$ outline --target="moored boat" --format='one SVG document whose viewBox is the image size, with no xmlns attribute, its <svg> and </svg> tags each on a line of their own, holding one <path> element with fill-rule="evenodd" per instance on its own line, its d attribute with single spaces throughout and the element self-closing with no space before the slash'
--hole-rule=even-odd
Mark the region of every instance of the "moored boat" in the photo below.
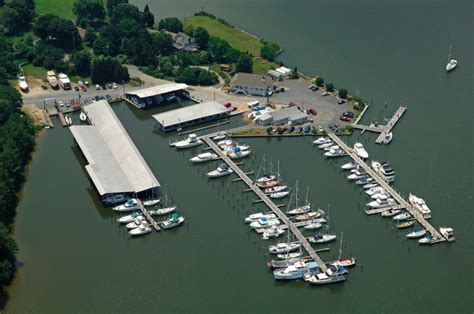
<svg viewBox="0 0 474 314">
<path fill-rule="evenodd" d="M 135 220 L 136 219 L 141 219 L 138 217 L 143 217 L 140 212 L 136 212 L 129 215 L 124 216 L 117 219 L 117 222 L 125 224 L 125 223 L 129 223 Z"/>
<path fill-rule="evenodd" d="M 423 199 L 416 196 L 412 194 L 409 194 L 409 202 L 412 206 L 412 208 L 420 213 L 423 218 L 427 219 L 431 218 L 431 211 L 428 207 Z"/>
<path fill-rule="evenodd" d="M 414 220 L 410 220 L 412 221 L 407 221 L 400 223 L 397 224 L 397 228 L 402 229 L 408 228 L 412 226 L 415 222 Z"/>
<path fill-rule="evenodd" d="M 185 218 L 183 216 L 179 216 L 177 213 L 173 213 L 170 218 L 164 221 L 161 221 L 160 224 L 163 229 L 168 229 L 179 226 L 180 225 L 184 222 Z"/>
<path fill-rule="evenodd" d="M 362 144 L 358 142 L 357 141 L 354 145 L 353 149 L 354 153 L 358 155 L 361 159 L 366 159 L 370 156 L 369 155 Z"/>
<path fill-rule="evenodd" d="M 286 259 L 293 259 L 301 256 L 302 254 L 302 252 L 291 252 L 293 253 L 277 254 L 277 258 L 285 260 Z"/>
<path fill-rule="evenodd" d="M 278 226 L 280 223 L 281 222 L 277 219 L 267 219 L 266 217 L 262 217 L 257 220 L 250 223 L 250 228 L 255 229 L 263 228 L 267 228 L 273 226 Z"/>
<path fill-rule="evenodd" d="M 357 164 L 353 161 L 350 162 L 345 164 L 341 166 L 341 169 L 346 170 L 351 170 L 356 168 L 357 166 Z"/>
<path fill-rule="evenodd" d="M 346 280 L 345 276 L 341 274 L 337 274 L 330 276 L 326 273 L 321 273 L 314 275 L 305 280 L 312 284 L 319 285 L 329 284 L 334 283 L 341 282 Z"/>
<path fill-rule="evenodd" d="M 332 141 L 328 141 L 330 142 L 327 142 L 318 146 L 318 148 L 323 149 L 330 147 L 334 145 Z"/>
<path fill-rule="evenodd" d="M 449 242 L 452 242 L 456 240 L 455 235 L 454 237 L 454 232 L 453 228 L 449 227 L 439 227 L 439 231 L 444 238 Z"/>
<path fill-rule="evenodd" d="M 143 224 L 138 227 L 129 231 L 129 234 L 132 236 L 138 236 L 146 234 L 151 232 L 153 230 L 148 226 Z"/>
<path fill-rule="evenodd" d="M 85 122 L 86 122 L 87 118 L 87 116 L 82 110 L 79 117 L 80 119 L 80 121 Z"/>
<path fill-rule="evenodd" d="M 407 238 L 419 238 L 425 236 L 425 235 L 427 232 L 426 230 L 420 227 L 417 227 L 411 232 L 406 235 Z"/>
<path fill-rule="evenodd" d="M 281 192 L 271 193 L 270 192 L 269 197 L 273 199 L 278 199 L 283 198 L 289 195 L 289 191 L 279 191 Z"/>
<path fill-rule="evenodd" d="M 142 202 L 145 207 L 149 207 L 157 205 L 160 201 L 160 199 L 150 199 Z"/>
<path fill-rule="evenodd" d="M 401 210 L 397 209 L 390 209 L 381 213 L 381 216 L 386 217 L 391 217 L 396 215 L 400 213 Z"/>
<path fill-rule="evenodd" d="M 316 230 L 321 228 L 322 226 L 322 224 L 318 222 L 310 222 L 309 224 L 303 227 L 303 229 L 308 230 Z"/>
<path fill-rule="evenodd" d="M 276 243 L 278 244 L 269 246 L 269 252 L 272 254 L 278 254 L 292 252 L 298 250 L 301 246 L 301 244 L 299 243 Z"/>
<path fill-rule="evenodd" d="M 177 148 L 178 149 L 182 149 L 192 147 L 199 145 L 200 145 L 204 142 L 200 139 L 198 139 L 196 134 L 189 134 L 187 138 L 184 140 L 177 141 L 171 144 L 170 145 Z"/>
<path fill-rule="evenodd" d="M 319 138 L 314 141 L 313 142 L 314 145 L 319 145 L 326 144 L 331 142 L 331 139 L 328 137 L 321 137 Z"/>
<path fill-rule="evenodd" d="M 350 257 L 348 258 L 340 258 L 330 264 L 340 266 L 346 267 L 350 267 L 356 265 L 356 260 L 354 257 Z"/>
<path fill-rule="evenodd" d="M 219 157 L 214 153 L 207 152 L 205 153 L 199 154 L 195 156 L 190 159 L 189 160 L 194 163 L 203 163 L 203 162 L 215 160 L 219 159 Z"/>
<path fill-rule="evenodd" d="M 207 173 L 207 176 L 211 178 L 215 178 L 225 176 L 230 174 L 234 172 L 233 171 L 228 165 L 223 163 L 224 164 L 220 164 L 217 169 Z"/>
<path fill-rule="evenodd" d="M 316 262 L 309 262 L 299 261 L 285 268 L 279 269 L 273 271 L 274 278 L 277 280 L 291 280 L 303 278 L 305 274 L 315 273 L 319 272 L 319 268 Z"/>
<path fill-rule="evenodd" d="M 128 199 L 127 202 L 121 205 L 113 207 L 112 209 L 115 211 L 123 212 L 132 211 L 139 209 L 138 203 L 136 199 L 130 198 L 132 199 Z"/>
<path fill-rule="evenodd" d="M 318 218 L 322 216 L 322 212 L 320 210 L 316 211 L 311 211 L 304 214 L 294 216 L 290 218 L 298 221 L 302 221 L 314 219 Z"/>
<path fill-rule="evenodd" d="M 299 215 L 304 214 L 310 211 L 311 209 L 311 205 L 309 204 L 305 204 L 307 205 L 300 206 L 291 210 L 285 213 L 288 215 Z"/>
<path fill-rule="evenodd" d="M 252 214 L 245 218 L 244 220 L 246 223 L 250 223 L 254 221 L 256 221 L 261 218 L 274 219 L 277 217 L 274 213 L 254 213 L 256 214 Z"/>
<path fill-rule="evenodd" d="M 126 224 L 125 227 L 128 229 L 134 229 L 139 227 L 144 223 L 146 223 L 146 221 L 144 217 L 143 216 L 139 216 L 133 221 Z"/>
<path fill-rule="evenodd" d="M 309 237 L 308 239 L 310 243 L 318 243 L 318 244 L 330 242 L 335 240 L 337 237 L 336 235 L 326 234 L 317 234 L 312 237 Z"/>
<path fill-rule="evenodd" d="M 384 145 L 385 144 L 389 144 L 392 141 L 393 137 L 393 133 L 391 132 L 387 133 L 386 133 L 382 141 Z"/>
<path fill-rule="evenodd" d="M 251 151 L 249 150 L 242 150 L 244 151 L 239 150 L 238 151 L 234 151 L 227 154 L 229 158 L 233 160 L 240 159 L 244 158 L 250 155 Z"/>
<path fill-rule="evenodd" d="M 173 207 L 167 207 L 161 208 L 154 210 L 149 210 L 150 215 L 154 216 L 158 216 L 165 215 L 169 214 L 175 211 L 178 208 L 175 206 L 171 206 Z"/>
<path fill-rule="evenodd" d="M 411 218 L 411 215 L 407 212 L 403 212 L 405 213 L 401 213 L 397 215 L 392 218 L 395 221 L 400 221 L 405 220 Z"/>
<path fill-rule="evenodd" d="M 279 192 L 283 191 L 287 189 L 287 186 L 285 185 L 281 186 L 277 186 L 269 188 L 266 188 L 264 192 L 267 194 Z"/>
<path fill-rule="evenodd" d="M 277 227 L 277 226 L 273 226 L 269 228 L 267 228 L 265 229 L 262 235 L 262 239 L 267 240 L 270 238 L 275 237 L 277 237 L 281 235 L 285 232 L 284 230 Z"/>
<path fill-rule="evenodd" d="M 426 236 L 418 240 L 418 243 L 424 245 L 428 244 L 432 244 L 433 241 L 435 241 L 435 239 L 430 232 Z"/>
</svg>

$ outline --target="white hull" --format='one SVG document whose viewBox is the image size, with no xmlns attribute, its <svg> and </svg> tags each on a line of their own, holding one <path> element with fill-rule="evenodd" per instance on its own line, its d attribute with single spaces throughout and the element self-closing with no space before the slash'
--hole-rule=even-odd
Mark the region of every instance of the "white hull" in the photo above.
<svg viewBox="0 0 474 314">
<path fill-rule="evenodd" d="M 228 154 L 228 157 L 233 160 L 240 159 L 244 158 L 249 156 L 251 152 L 250 150 L 239 151 L 241 152 L 232 153 Z"/>
<path fill-rule="evenodd" d="M 294 209 L 287 212 L 287 215 L 299 215 L 304 214 L 310 211 L 311 210 L 311 206 L 308 204 L 307 204 Z"/>
<path fill-rule="evenodd" d="M 310 243 L 316 243 L 318 244 L 330 242 L 335 240 L 338 237 L 335 235 L 321 235 L 320 237 L 316 236 L 314 237 L 310 237 L 309 240 Z"/>
<path fill-rule="evenodd" d="M 278 244 L 270 246 L 269 248 L 269 252 L 272 254 L 278 254 L 292 252 L 298 250 L 301 246 L 301 244 L 299 243 L 278 243 Z"/>
<path fill-rule="evenodd" d="M 311 223 L 303 227 L 303 229 L 308 230 L 316 230 L 321 228 L 322 226 L 322 224 L 320 223 Z"/>
<path fill-rule="evenodd" d="M 347 163 L 341 166 L 341 169 L 346 170 L 351 170 L 356 168 L 357 166 L 358 165 L 354 162 L 349 162 L 351 163 Z"/>
<path fill-rule="evenodd" d="M 147 227 L 143 226 L 131 230 L 129 233 L 132 236 L 138 236 L 150 233 L 152 230 L 151 228 L 146 226 Z"/>
<path fill-rule="evenodd" d="M 168 229 L 179 226 L 180 225 L 185 221 L 184 217 L 181 217 L 181 216 L 176 219 L 171 219 L 161 222 L 161 225 L 163 229 Z"/>
<path fill-rule="evenodd" d="M 262 219 L 262 218 L 257 221 L 251 222 L 250 224 L 250 228 L 255 229 L 272 227 L 273 226 L 278 226 L 280 223 L 281 222 L 277 219 L 270 219 L 272 220 Z"/>
<path fill-rule="evenodd" d="M 87 115 L 83 112 L 81 112 L 80 115 L 80 119 L 82 122 L 86 122 L 87 118 Z"/>
<path fill-rule="evenodd" d="M 273 193 L 269 194 L 269 197 L 273 199 L 278 199 L 283 198 L 289 195 L 289 192 L 287 191 L 283 191 L 281 192 Z"/>
<path fill-rule="evenodd" d="M 121 217 L 118 220 L 117 218 L 117 222 L 122 223 L 122 224 L 129 223 L 135 220 L 136 219 L 140 219 L 144 218 L 143 216 L 137 213 L 136 213 L 134 214 L 133 214 Z"/>
<path fill-rule="evenodd" d="M 314 145 L 321 145 L 326 144 L 331 142 L 331 140 L 329 138 L 325 137 L 321 137 L 319 138 L 314 141 L 313 142 Z"/>
<path fill-rule="evenodd" d="M 266 194 L 274 193 L 283 191 L 287 189 L 287 186 L 277 186 L 270 188 L 266 188 L 265 191 Z"/>
<path fill-rule="evenodd" d="M 190 161 L 194 163 L 201 163 L 205 162 L 219 159 L 220 158 L 216 155 L 218 154 L 210 153 L 202 153 L 204 154 L 200 154 L 191 158 Z"/>
<path fill-rule="evenodd" d="M 150 207 L 155 205 L 159 203 L 160 201 L 160 199 L 152 199 L 150 200 L 144 201 L 143 204 L 145 207 Z"/>
<path fill-rule="evenodd" d="M 250 223 L 256 221 L 257 221 L 261 218 L 271 219 L 275 219 L 276 217 L 276 215 L 272 213 L 265 214 L 261 213 L 255 213 L 257 214 L 253 214 L 245 218 L 244 220 L 246 223 Z"/>
<path fill-rule="evenodd" d="M 420 238 L 424 236 L 427 232 L 427 231 L 423 229 L 424 230 L 414 231 L 406 235 L 407 238 Z"/>
<path fill-rule="evenodd" d="M 393 133 L 391 132 L 387 134 L 386 135 L 383 140 L 383 144 L 388 144 L 392 141 L 393 137 Z"/>
<path fill-rule="evenodd" d="M 233 174 L 233 170 L 229 168 L 230 169 L 224 170 L 226 171 L 221 171 L 215 170 L 208 173 L 207 174 L 208 177 L 212 178 L 216 178 L 226 176 L 231 174 L 232 172 Z"/>
<path fill-rule="evenodd" d="M 173 206 L 175 207 L 160 208 L 155 210 L 151 210 L 149 211 L 150 215 L 155 216 L 160 216 L 165 215 L 171 213 L 175 211 L 177 207 Z"/>
</svg>

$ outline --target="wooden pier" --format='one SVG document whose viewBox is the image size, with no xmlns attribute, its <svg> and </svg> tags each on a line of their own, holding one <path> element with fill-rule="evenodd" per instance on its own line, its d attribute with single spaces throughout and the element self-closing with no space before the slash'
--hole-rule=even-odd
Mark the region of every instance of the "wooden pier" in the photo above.
<svg viewBox="0 0 474 314">
<path fill-rule="evenodd" d="M 145 207 L 141 201 L 142 200 L 137 199 L 137 202 L 140 210 L 144 216 L 148 221 L 148 222 L 157 232 L 161 231 L 161 229 L 158 224 L 153 218 Z"/>
<path fill-rule="evenodd" d="M 404 208 L 429 232 L 433 235 L 433 240 L 432 244 L 446 241 L 446 239 L 429 223 L 401 196 L 386 182 L 378 175 L 360 158 L 353 152 L 351 148 L 346 145 L 341 139 L 331 132 L 328 136 L 338 145 L 361 167 L 381 186 L 390 194 L 393 199 L 394 199 Z"/>
<path fill-rule="evenodd" d="M 381 144 L 388 133 L 390 133 L 393 128 L 405 112 L 407 108 L 403 106 L 400 106 L 392 117 L 386 125 L 371 126 L 367 126 L 356 123 L 360 120 L 358 120 L 353 124 L 353 128 L 360 129 L 364 131 L 368 131 L 373 132 L 380 133 L 375 142 L 378 144 Z"/>
<path fill-rule="evenodd" d="M 325 264 L 295 224 L 278 208 L 264 192 L 260 190 L 246 174 L 226 155 L 224 153 L 207 135 L 200 138 L 205 141 L 221 158 L 234 172 L 237 175 L 242 178 L 242 179 L 254 192 L 277 216 L 288 228 L 294 235 L 314 261 L 317 263 L 321 271 L 326 272 L 327 268 Z"/>
</svg>

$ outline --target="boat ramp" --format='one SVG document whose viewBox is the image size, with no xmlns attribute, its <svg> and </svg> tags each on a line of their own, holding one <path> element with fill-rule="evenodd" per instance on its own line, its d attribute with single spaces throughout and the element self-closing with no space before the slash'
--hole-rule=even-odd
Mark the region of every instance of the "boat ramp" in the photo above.
<svg viewBox="0 0 474 314">
<path fill-rule="evenodd" d="M 392 117 L 386 125 L 382 125 L 374 126 L 373 125 L 369 126 L 362 125 L 357 123 L 353 124 L 353 128 L 360 129 L 364 131 L 368 131 L 373 132 L 380 133 L 376 140 L 374 141 L 378 144 L 381 144 L 388 133 L 390 133 L 393 128 L 405 112 L 407 108 L 404 106 L 400 106 Z"/>
<path fill-rule="evenodd" d="M 325 264 L 295 224 L 281 211 L 263 191 L 258 188 L 250 178 L 217 146 L 217 144 L 212 141 L 209 136 L 202 136 L 201 139 L 206 142 L 209 147 L 233 170 L 235 174 L 239 176 L 246 185 L 269 207 L 294 235 L 298 241 L 302 245 L 309 255 L 318 265 L 321 271 L 326 272 L 327 268 Z"/>
<path fill-rule="evenodd" d="M 361 158 L 354 153 L 352 149 L 343 142 L 337 135 L 331 133 L 327 135 L 338 145 L 362 168 L 381 186 L 390 194 L 392 198 L 396 200 L 399 205 L 404 208 L 428 231 L 433 235 L 433 240 L 431 244 L 443 242 L 447 240 L 425 219 L 399 194 L 386 182 L 378 175 L 373 171 L 371 167 L 364 162 Z M 384 211 L 390 209 L 392 208 L 384 208 Z"/>
</svg>

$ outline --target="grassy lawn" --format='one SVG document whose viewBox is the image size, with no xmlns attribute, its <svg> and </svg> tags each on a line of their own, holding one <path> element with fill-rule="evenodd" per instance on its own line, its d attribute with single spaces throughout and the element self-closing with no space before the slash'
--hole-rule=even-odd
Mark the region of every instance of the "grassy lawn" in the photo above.
<svg viewBox="0 0 474 314">
<path fill-rule="evenodd" d="M 26 76 L 31 76 L 37 79 L 45 80 L 46 76 L 47 69 L 43 67 L 39 66 L 34 66 L 33 64 L 29 64 L 22 67 Z"/>
<path fill-rule="evenodd" d="M 208 31 L 210 35 L 222 38 L 229 42 L 232 47 L 238 50 L 251 53 L 254 56 L 260 56 L 260 50 L 263 45 L 259 40 L 232 27 L 223 24 L 218 21 L 205 16 L 193 16 L 185 19 L 184 24 L 187 25 L 191 25 L 195 28 L 199 27 L 199 26 L 204 28 Z"/>
<path fill-rule="evenodd" d="M 278 68 L 279 66 L 277 63 L 265 60 L 265 59 L 259 57 L 257 58 L 253 58 L 253 72 L 257 74 L 265 74 L 269 71 L 267 70 Z"/>
<path fill-rule="evenodd" d="M 76 0 L 36 0 L 36 14 L 45 14 L 49 13 L 54 14 L 67 19 L 74 20 L 75 18 L 73 11 L 73 4 Z"/>
</svg>

